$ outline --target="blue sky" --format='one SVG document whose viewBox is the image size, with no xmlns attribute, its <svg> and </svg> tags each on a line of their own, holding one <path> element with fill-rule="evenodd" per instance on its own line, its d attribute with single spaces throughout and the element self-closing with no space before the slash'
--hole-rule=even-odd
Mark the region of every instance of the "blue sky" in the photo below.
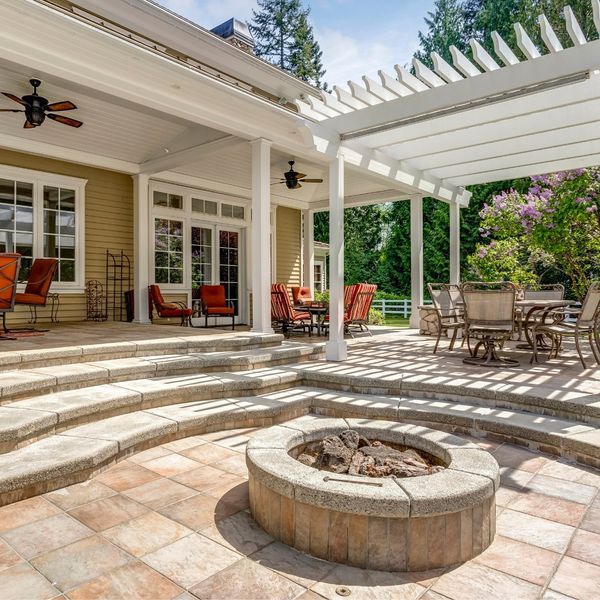
<svg viewBox="0 0 600 600">
<path fill-rule="evenodd" d="M 392 73 L 394 63 L 407 64 L 418 46 L 417 31 L 424 29 L 423 17 L 433 6 L 434 0 L 304 0 L 305 5 L 311 6 L 311 16 L 317 37 L 324 54 L 324 63 L 327 70 L 326 79 L 329 84 L 345 84 L 348 79 L 359 79 L 364 74 L 375 76 L 380 68 Z M 209 29 L 233 16 L 245 20 L 250 20 L 252 8 L 256 7 L 256 0 L 156 0 L 161 4 Z"/>
</svg>

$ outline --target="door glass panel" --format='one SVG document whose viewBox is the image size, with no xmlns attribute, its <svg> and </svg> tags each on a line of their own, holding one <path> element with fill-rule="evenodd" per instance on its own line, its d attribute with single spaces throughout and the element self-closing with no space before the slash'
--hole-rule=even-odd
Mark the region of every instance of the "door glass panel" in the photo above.
<svg viewBox="0 0 600 600">
<path fill-rule="evenodd" d="M 195 299 L 198 295 L 198 288 L 203 285 L 212 283 L 212 254 L 213 230 L 209 228 L 197 227 L 191 227 L 191 259 L 192 281 L 192 294 Z"/>
<path fill-rule="evenodd" d="M 63 282 L 67 281 L 71 282 L 75 281 L 76 266 L 75 261 L 76 217 L 75 213 L 76 201 L 75 190 L 50 186 L 44 186 L 43 192 L 44 204 L 43 217 L 44 239 L 44 256 L 59 258 L 59 268 L 55 276 L 56 280 Z M 18 209 L 17 216 L 18 225 L 22 231 L 32 231 L 28 228 L 27 209 Z M 22 188 L 21 193 L 26 198 L 26 189 Z"/>
<path fill-rule="evenodd" d="M 226 298 L 232 302 L 235 309 L 235 315 L 239 314 L 239 283 L 238 279 L 239 269 L 239 232 L 231 231 L 219 231 L 219 248 L 220 266 L 219 270 L 220 278 L 220 284 L 225 287 Z"/>
</svg>

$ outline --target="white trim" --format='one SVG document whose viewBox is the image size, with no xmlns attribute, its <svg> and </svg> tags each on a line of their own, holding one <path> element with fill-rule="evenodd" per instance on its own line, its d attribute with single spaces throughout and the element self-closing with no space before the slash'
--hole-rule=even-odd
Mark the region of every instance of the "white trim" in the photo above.
<svg viewBox="0 0 600 600">
<path fill-rule="evenodd" d="M 43 257 L 44 234 L 43 229 L 43 186 L 74 189 L 75 193 L 75 282 L 53 282 L 51 291 L 59 293 L 81 293 L 85 291 L 85 190 L 88 180 L 74 177 L 0 164 L 0 177 L 9 180 L 26 182 L 33 184 L 33 226 L 32 230 L 33 246 L 33 257 Z"/>
</svg>

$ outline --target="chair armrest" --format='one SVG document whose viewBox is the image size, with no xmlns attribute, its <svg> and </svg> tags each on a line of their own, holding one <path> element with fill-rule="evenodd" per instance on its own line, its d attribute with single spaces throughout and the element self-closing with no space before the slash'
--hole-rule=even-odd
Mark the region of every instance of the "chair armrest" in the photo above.
<svg viewBox="0 0 600 600">
<path fill-rule="evenodd" d="M 182 301 L 174 301 L 173 304 L 175 304 L 179 306 L 179 307 L 183 309 L 187 309 L 188 308 L 187 303 L 186 303 Z"/>
</svg>

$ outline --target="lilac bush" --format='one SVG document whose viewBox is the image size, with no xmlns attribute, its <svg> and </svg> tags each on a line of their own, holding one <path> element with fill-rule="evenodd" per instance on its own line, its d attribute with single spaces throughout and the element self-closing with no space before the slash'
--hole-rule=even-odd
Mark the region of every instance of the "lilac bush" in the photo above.
<svg viewBox="0 0 600 600">
<path fill-rule="evenodd" d="M 551 266 L 562 271 L 570 278 L 575 295 L 582 297 L 593 279 L 600 275 L 600 168 L 588 168 L 532 177 L 530 187 L 526 193 L 509 190 L 495 196 L 481 210 L 480 233 L 482 240 L 473 256 L 469 257 L 469 264 L 474 275 L 483 279 L 509 279 L 517 283 L 536 282 L 545 267 Z"/>
</svg>

